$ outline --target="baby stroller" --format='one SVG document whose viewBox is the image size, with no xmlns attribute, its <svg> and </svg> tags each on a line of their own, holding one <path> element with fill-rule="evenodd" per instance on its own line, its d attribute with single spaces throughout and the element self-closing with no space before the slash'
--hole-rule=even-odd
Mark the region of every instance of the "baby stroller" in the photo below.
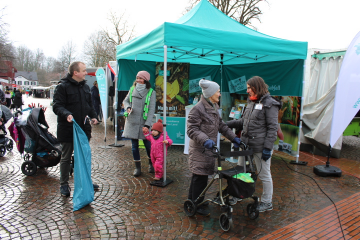
<svg viewBox="0 0 360 240">
<path fill-rule="evenodd" d="M 0 129 L 0 157 L 2 157 L 6 154 L 6 150 L 8 151 L 12 151 L 13 149 L 13 142 L 10 138 L 6 137 L 7 132 L 5 126 L 5 125 L 12 117 L 11 110 L 6 107 L 7 106 L 1 105 L 0 106 L 0 120 L 1 124 Z"/>
<path fill-rule="evenodd" d="M 24 174 L 30 176 L 35 174 L 37 170 L 37 167 L 49 167 L 56 166 L 60 162 L 61 154 L 61 150 L 60 144 L 57 140 L 48 130 L 49 127 L 45 119 L 44 110 L 41 108 L 33 108 L 30 113 L 28 117 L 25 125 L 19 125 L 21 130 L 25 137 L 24 149 L 26 153 L 24 157 L 25 162 L 22 164 L 21 169 Z"/>
<path fill-rule="evenodd" d="M 221 206 L 223 212 L 219 218 L 219 223 L 223 231 L 229 231 L 233 226 L 232 214 L 233 210 L 229 202 L 229 197 L 231 196 L 242 199 L 253 197 L 254 202 L 247 205 L 247 212 L 250 219 L 256 219 L 259 215 L 258 204 L 259 206 L 259 201 L 258 197 L 252 195 L 255 191 L 255 182 L 257 178 L 253 162 L 250 156 L 253 154 L 252 150 L 247 148 L 246 144 L 242 143 L 241 144 L 242 151 L 237 151 L 220 153 L 216 147 L 212 148 L 212 153 L 217 157 L 218 163 L 218 169 L 213 178 L 200 195 L 195 201 L 195 202 L 189 199 L 184 202 L 184 211 L 189 216 L 194 216 L 198 207 L 206 202 L 210 202 Z M 233 168 L 225 170 L 222 170 L 221 161 L 225 161 L 225 157 L 237 157 L 240 156 L 245 156 L 245 162 L 244 166 L 237 166 Z M 218 178 L 219 182 L 219 191 L 216 198 L 214 200 L 210 199 L 206 199 L 198 204 L 199 199 L 204 196 L 207 191 L 210 187 Z M 242 177 L 250 174 L 253 182 L 246 182 L 240 179 L 233 177 L 237 177 L 245 173 Z M 228 184 L 224 190 L 222 187 L 222 183 L 223 179 L 226 179 Z"/>
</svg>

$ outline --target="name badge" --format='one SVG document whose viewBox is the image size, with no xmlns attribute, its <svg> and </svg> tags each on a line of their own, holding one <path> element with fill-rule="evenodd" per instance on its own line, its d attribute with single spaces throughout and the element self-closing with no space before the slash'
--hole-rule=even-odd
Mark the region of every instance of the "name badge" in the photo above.
<svg viewBox="0 0 360 240">
<path fill-rule="evenodd" d="M 261 104 L 256 104 L 255 107 L 256 110 L 262 110 L 263 105 Z"/>
</svg>

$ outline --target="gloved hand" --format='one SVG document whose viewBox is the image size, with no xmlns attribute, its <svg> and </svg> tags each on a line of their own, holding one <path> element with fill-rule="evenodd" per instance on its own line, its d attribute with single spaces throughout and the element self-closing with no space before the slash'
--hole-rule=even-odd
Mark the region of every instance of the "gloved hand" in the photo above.
<svg viewBox="0 0 360 240">
<path fill-rule="evenodd" d="M 215 142 L 213 140 L 209 139 L 204 142 L 204 147 L 208 149 L 212 149 L 213 147 L 214 145 L 215 147 Z"/>
<path fill-rule="evenodd" d="M 264 148 L 262 154 L 262 159 L 266 161 L 271 157 L 271 150 L 267 148 Z"/>
<path fill-rule="evenodd" d="M 237 137 L 235 137 L 232 142 L 233 142 L 234 146 L 234 148 L 239 148 L 240 147 L 241 139 Z"/>
</svg>

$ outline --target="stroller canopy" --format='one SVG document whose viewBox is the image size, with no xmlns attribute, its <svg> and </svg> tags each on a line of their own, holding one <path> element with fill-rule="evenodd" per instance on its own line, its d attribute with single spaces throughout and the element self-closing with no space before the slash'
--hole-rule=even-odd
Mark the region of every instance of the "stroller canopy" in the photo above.
<svg viewBox="0 0 360 240">
<path fill-rule="evenodd" d="M 10 110 L 10 109 L 3 105 L 0 105 L 0 116 L 4 119 L 4 123 L 7 123 L 13 116 Z"/>
</svg>

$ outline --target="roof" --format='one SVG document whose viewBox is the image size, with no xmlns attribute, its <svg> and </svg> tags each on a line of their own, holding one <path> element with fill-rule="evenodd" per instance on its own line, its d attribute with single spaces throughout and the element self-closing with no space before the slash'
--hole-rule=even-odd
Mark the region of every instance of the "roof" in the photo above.
<svg viewBox="0 0 360 240">
<path fill-rule="evenodd" d="M 307 55 L 307 42 L 291 41 L 278 38 L 263 34 L 247 27 L 237 22 L 220 11 L 206 0 L 201 0 L 192 10 L 179 19 L 174 23 L 165 22 L 161 25 L 152 31 L 123 44 L 117 46 L 117 60 L 122 59 L 152 61 L 162 62 L 164 54 L 164 44 L 168 47 L 167 53 L 169 62 L 189 62 L 192 64 L 204 64 L 217 65 L 221 63 L 226 65 L 231 64 L 239 64 L 302 59 L 306 59 Z"/>
<path fill-rule="evenodd" d="M 35 72 L 23 71 L 19 71 L 15 73 L 15 78 L 21 76 L 27 79 L 27 80 L 38 81 L 37 73 Z"/>
</svg>

